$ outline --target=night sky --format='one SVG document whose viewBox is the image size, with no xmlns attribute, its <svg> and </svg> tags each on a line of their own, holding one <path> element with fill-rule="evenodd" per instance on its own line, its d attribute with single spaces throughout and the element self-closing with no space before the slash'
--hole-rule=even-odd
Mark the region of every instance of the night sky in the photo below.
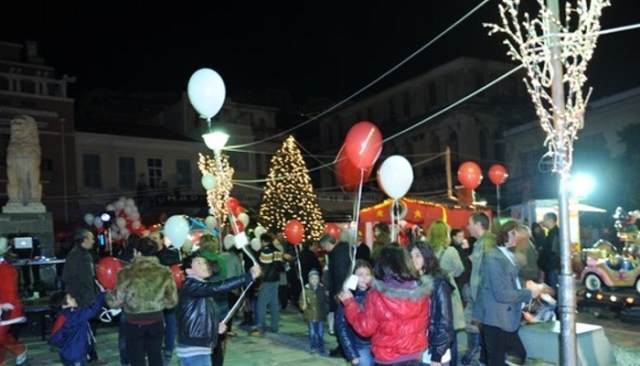
<svg viewBox="0 0 640 366">
<path fill-rule="evenodd" d="M 391 68 L 424 45 L 479 4 L 479 0 L 415 1 L 212 1 L 184 0 L 161 6 L 159 1 L 78 1 L 73 5 L 61 5 L 62 1 L 3 0 L 0 6 L 0 40 L 19 43 L 29 40 L 37 41 L 47 65 L 55 67 L 59 78 L 63 73 L 78 77 L 78 81 L 70 90 L 75 93 L 103 86 L 123 91 L 152 90 L 175 92 L 185 90 L 190 75 L 199 68 L 208 67 L 218 71 L 225 81 L 229 95 L 245 89 L 261 90 L 268 88 L 288 89 L 295 102 L 303 102 L 313 97 L 324 96 L 336 99 L 350 95 Z M 508 61 L 502 35 L 489 37 L 481 23 L 498 20 L 498 0 L 493 0 L 459 26 L 393 74 L 390 83 L 415 75 L 463 55 Z M 595 88 L 595 97 L 640 85 L 640 29 L 601 37 L 589 71 L 590 85 Z M 604 29 L 640 22 L 637 0 L 612 0 L 612 6 L 606 9 L 602 20 Z"/>
</svg>

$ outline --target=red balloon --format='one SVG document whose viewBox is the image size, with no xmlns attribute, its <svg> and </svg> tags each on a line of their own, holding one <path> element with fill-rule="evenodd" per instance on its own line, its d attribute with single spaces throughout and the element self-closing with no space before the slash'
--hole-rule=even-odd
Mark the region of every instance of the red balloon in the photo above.
<svg viewBox="0 0 640 366">
<path fill-rule="evenodd" d="M 498 186 L 504 183 L 508 177 L 508 174 L 506 168 L 500 164 L 495 164 L 490 167 L 489 172 L 489 177 L 491 181 L 493 184 Z"/>
<path fill-rule="evenodd" d="M 114 289 L 117 281 L 117 273 L 123 266 L 121 261 L 113 257 L 102 257 L 98 262 L 95 267 L 96 274 L 96 278 L 105 289 L 110 290 Z"/>
<path fill-rule="evenodd" d="M 184 275 L 181 269 L 181 265 L 179 264 L 175 264 L 169 267 L 171 271 L 178 290 L 180 290 L 181 287 L 184 280 Z"/>
<path fill-rule="evenodd" d="M 334 223 L 327 223 L 323 231 L 323 233 L 330 235 L 337 241 L 339 240 L 340 236 L 340 229 L 338 225 Z"/>
<path fill-rule="evenodd" d="M 362 170 L 354 166 L 346 155 L 344 147 L 340 151 L 336 160 L 335 165 L 336 177 L 338 182 L 343 189 L 348 192 L 358 190 L 361 182 L 369 179 L 372 171 L 371 167 L 364 169 L 364 175 L 362 174 Z"/>
<path fill-rule="evenodd" d="M 226 206 L 228 210 L 228 211 L 235 214 L 235 212 L 240 205 L 238 200 L 237 199 L 233 197 L 230 197 L 227 199 Z"/>
<path fill-rule="evenodd" d="M 238 206 L 233 212 L 234 216 L 238 216 L 242 213 L 246 212 L 245 208 L 241 206 Z"/>
<path fill-rule="evenodd" d="M 237 234 L 245 231 L 245 227 L 241 220 L 236 220 L 235 223 L 235 225 L 231 225 L 231 229 L 234 235 L 238 235 Z"/>
<path fill-rule="evenodd" d="M 303 239 L 304 233 L 304 228 L 302 224 L 299 220 L 295 219 L 291 219 L 285 224 L 284 232 L 288 241 L 293 245 L 299 245 Z"/>
<path fill-rule="evenodd" d="M 345 149 L 347 157 L 356 168 L 363 169 L 371 168 L 378 157 L 382 149 L 382 136 L 378 128 L 372 123 L 367 121 L 363 121 L 352 126 L 347 135 L 345 141 Z"/>
<path fill-rule="evenodd" d="M 458 172 L 458 179 L 463 186 L 471 190 L 473 190 L 479 186 L 482 180 L 482 175 L 480 167 L 476 163 L 472 162 L 465 162 L 459 167 Z"/>
</svg>

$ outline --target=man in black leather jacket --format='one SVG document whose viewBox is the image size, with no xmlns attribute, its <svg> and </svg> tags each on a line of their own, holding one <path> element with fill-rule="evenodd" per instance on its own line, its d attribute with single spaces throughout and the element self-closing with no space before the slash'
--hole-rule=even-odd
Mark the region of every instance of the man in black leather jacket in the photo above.
<svg viewBox="0 0 640 366">
<path fill-rule="evenodd" d="M 243 286 L 249 286 L 262 272 L 258 265 L 252 267 L 249 273 L 217 282 L 206 281 L 211 275 L 211 264 L 197 252 L 187 257 L 183 262 L 183 267 L 187 275 L 179 294 L 179 300 L 177 312 L 178 324 L 178 339 L 177 354 L 182 364 L 191 361 L 210 360 L 212 350 L 218 340 L 218 334 L 226 332 L 226 325 L 218 322 L 214 302 L 212 296 L 224 292 Z"/>
</svg>

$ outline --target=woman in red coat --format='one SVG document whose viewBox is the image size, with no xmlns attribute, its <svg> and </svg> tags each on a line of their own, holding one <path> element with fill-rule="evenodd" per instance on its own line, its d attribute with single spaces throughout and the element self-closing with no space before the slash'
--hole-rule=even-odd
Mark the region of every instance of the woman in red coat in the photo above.
<svg viewBox="0 0 640 366">
<path fill-rule="evenodd" d="M 429 322 L 429 297 L 432 287 L 432 278 L 426 277 L 420 278 L 412 263 L 408 253 L 396 243 L 383 247 L 378 257 L 374 270 L 374 277 L 372 288 L 366 298 L 363 308 L 355 301 L 350 291 L 344 291 L 338 296 L 343 304 L 346 319 L 362 337 L 371 337 L 371 348 L 376 364 L 387 365 L 401 365 L 405 366 L 422 365 L 422 355 L 427 347 L 427 326 Z"/>
<path fill-rule="evenodd" d="M 4 361 L 4 352 L 7 350 L 16 355 L 16 365 L 21 365 L 25 363 L 26 359 L 26 347 L 16 339 L 10 332 L 10 328 L 11 324 L 25 322 L 24 311 L 18 293 L 18 282 L 17 271 L 13 265 L 5 261 L 3 256 L 7 247 L 7 238 L 0 238 L 0 310 L 2 322 L 0 324 L 0 366 Z"/>
</svg>

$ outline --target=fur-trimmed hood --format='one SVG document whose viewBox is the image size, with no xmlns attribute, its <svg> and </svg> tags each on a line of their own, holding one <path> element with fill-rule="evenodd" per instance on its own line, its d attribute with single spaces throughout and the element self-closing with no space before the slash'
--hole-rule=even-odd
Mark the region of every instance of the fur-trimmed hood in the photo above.
<svg viewBox="0 0 640 366">
<path fill-rule="evenodd" d="M 430 295 L 433 289 L 433 278 L 430 276 L 422 276 L 420 281 L 404 282 L 404 283 L 392 280 L 390 281 L 383 281 L 375 279 L 372 282 L 372 288 L 384 294 L 388 297 L 402 300 L 406 299 L 414 302 Z"/>
</svg>

